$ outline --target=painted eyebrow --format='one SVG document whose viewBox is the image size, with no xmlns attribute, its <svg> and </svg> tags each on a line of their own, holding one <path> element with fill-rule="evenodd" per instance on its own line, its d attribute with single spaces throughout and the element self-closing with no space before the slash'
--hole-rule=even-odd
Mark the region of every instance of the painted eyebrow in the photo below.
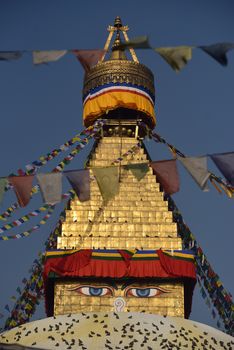
<svg viewBox="0 0 234 350">
<path fill-rule="evenodd" d="M 66 289 L 71 291 L 81 287 L 85 287 L 102 288 L 113 288 L 117 290 L 118 290 L 118 289 L 117 285 L 113 283 L 113 284 L 108 283 L 98 284 L 87 283 L 85 284 L 78 284 L 70 288 L 68 288 Z"/>
<path fill-rule="evenodd" d="M 167 289 L 166 289 L 162 287 L 153 285 L 145 286 L 137 286 L 133 284 L 132 285 L 128 285 L 126 288 L 127 290 L 134 289 L 157 289 L 165 293 L 169 293 L 172 291 Z"/>
</svg>

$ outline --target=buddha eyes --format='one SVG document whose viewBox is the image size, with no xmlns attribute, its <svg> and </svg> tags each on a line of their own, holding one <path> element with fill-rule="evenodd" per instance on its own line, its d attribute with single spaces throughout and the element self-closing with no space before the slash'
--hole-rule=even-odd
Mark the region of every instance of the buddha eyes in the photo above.
<svg viewBox="0 0 234 350">
<path fill-rule="evenodd" d="M 127 288 L 125 292 L 125 296 L 128 297 L 146 298 L 159 296 L 161 294 L 167 292 L 167 291 L 161 288 L 152 288 L 154 287 L 146 288 L 136 288 L 129 287 L 131 288 Z"/>
<path fill-rule="evenodd" d="M 112 296 L 113 294 L 112 288 L 108 287 L 104 287 L 98 286 L 99 287 L 89 286 L 79 286 L 81 287 L 76 287 L 68 290 L 71 290 L 76 291 L 78 294 L 88 296 Z"/>
<path fill-rule="evenodd" d="M 78 285 L 71 288 L 68 288 L 68 290 L 77 292 L 80 295 L 96 297 L 116 296 L 115 295 L 114 289 L 110 286 L 102 286 L 82 285 Z M 163 293 L 168 293 L 169 291 L 163 288 L 159 287 L 156 287 L 150 286 L 148 287 L 127 287 L 124 292 L 125 297 L 147 298 L 156 297 L 157 297 Z"/>
</svg>

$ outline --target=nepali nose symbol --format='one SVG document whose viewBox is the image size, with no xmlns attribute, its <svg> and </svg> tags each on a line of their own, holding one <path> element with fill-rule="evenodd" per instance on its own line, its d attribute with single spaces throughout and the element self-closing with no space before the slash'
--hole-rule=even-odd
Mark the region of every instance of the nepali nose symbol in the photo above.
<svg viewBox="0 0 234 350">
<path fill-rule="evenodd" d="M 125 300 L 121 297 L 117 297 L 119 298 L 116 298 L 114 302 L 114 306 L 115 312 L 120 312 L 124 311 L 125 305 L 126 307 L 126 303 Z"/>
</svg>

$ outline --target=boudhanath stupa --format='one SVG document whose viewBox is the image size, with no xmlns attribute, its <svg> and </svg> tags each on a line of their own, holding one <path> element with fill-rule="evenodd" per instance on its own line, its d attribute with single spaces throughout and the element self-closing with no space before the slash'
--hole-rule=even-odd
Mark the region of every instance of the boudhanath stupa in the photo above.
<svg viewBox="0 0 234 350">
<path fill-rule="evenodd" d="M 83 120 L 86 127 L 101 123 L 94 145 L 86 163 L 86 168 L 90 175 L 90 199 L 82 201 L 76 196 L 70 201 L 57 243 L 56 247 L 47 251 L 44 272 L 45 303 L 47 318 L 21 325 L 0 334 L 0 349 L 182 349 L 234 349 L 234 338 L 210 326 L 189 320 L 192 304 L 193 291 L 196 283 L 196 269 L 193 251 L 185 248 L 167 196 L 151 165 L 151 160 L 144 144 L 144 139 L 156 125 L 156 117 L 154 109 L 155 94 L 154 77 L 150 69 L 139 62 L 135 52 L 131 47 L 127 53 L 122 42 L 128 42 L 128 26 L 123 26 L 120 18 L 116 17 L 114 25 L 108 27 L 109 35 L 104 49 L 104 53 L 98 63 L 85 73 L 83 91 Z M 108 57 L 109 46 L 113 46 Z"/>
</svg>

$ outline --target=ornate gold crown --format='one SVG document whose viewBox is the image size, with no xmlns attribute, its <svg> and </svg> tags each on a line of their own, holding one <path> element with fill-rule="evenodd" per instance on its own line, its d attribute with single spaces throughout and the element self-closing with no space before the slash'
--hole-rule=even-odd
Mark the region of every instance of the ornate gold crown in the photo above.
<svg viewBox="0 0 234 350">
<path fill-rule="evenodd" d="M 111 54 L 109 59 L 105 61 L 105 56 L 93 67 L 85 74 L 83 90 L 84 112 L 84 123 L 86 126 L 90 125 L 97 119 L 103 117 L 108 119 L 108 114 L 113 118 L 114 111 L 120 108 L 132 111 L 130 119 L 143 119 L 152 129 L 156 123 L 154 112 L 154 97 L 155 93 L 154 82 L 154 77 L 151 71 L 145 65 L 140 64 L 133 49 L 129 48 L 133 60 L 128 60 L 123 49 L 121 48 L 120 31 L 123 34 L 126 42 L 129 40 L 127 34 L 128 26 L 123 26 L 119 17 L 116 17 L 114 26 L 108 26 L 109 36 L 104 48 L 105 52 L 108 50 L 113 34 L 116 33 L 116 37 L 113 45 Z M 128 119 L 127 113 L 125 113 L 124 118 Z M 111 98 L 114 93 L 113 102 L 111 102 Z M 99 105 L 100 109 L 96 106 Z"/>
</svg>

